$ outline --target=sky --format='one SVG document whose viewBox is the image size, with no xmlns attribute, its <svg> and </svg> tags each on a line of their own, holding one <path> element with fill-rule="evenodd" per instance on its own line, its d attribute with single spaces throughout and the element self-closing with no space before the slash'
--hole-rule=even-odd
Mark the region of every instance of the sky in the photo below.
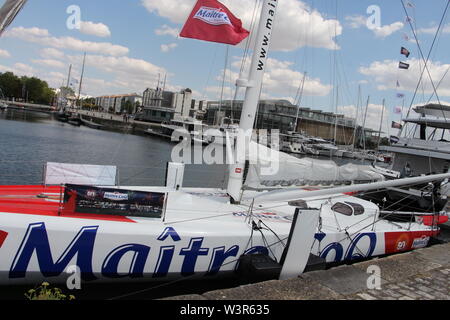
<svg viewBox="0 0 450 320">
<path fill-rule="evenodd" d="M 274 28 L 273 40 L 261 95 L 262 99 L 286 99 L 304 107 L 331 112 L 338 112 L 350 117 L 358 117 L 358 122 L 376 130 L 381 125 L 385 135 L 396 134 L 396 130 L 390 128 L 392 121 L 400 121 L 402 115 L 393 112 L 398 107 L 404 106 L 402 113 L 406 114 L 410 106 L 433 101 L 450 101 L 450 55 L 450 23 L 448 14 L 443 15 L 448 0 L 404 0 L 410 23 L 400 0 L 279 0 L 278 16 Z M 147 87 L 154 88 L 166 78 L 166 89 L 174 91 L 191 88 L 196 99 L 209 100 L 232 99 L 235 91 L 234 84 L 245 60 L 243 78 L 250 59 L 243 59 L 245 43 L 234 46 L 182 38 L 178 34 L 197 0 L 28 0 L 27 4 L 0 39 L 0 72 L 11 71 L 19 75 L 36 76 L 48 82 L 50 86 L 56 88 L 66 83 L 69 67 L 72 63 L 72 80 L 74 84 L 80 79 L 83 54 L 87 53 L 85 76 L 82 89 L 83 94 L 93 96 L 132 93 L 142 94 Z M 222 0 L 224 4 L 237 16 L 250 31 L 252 17 L 260 0 Z M 418 86 L 425 59 L 429 56 L 422 83 Z M 408 59 L 400 53 L 400 47 L 406 47 L 411 53 Z M 408 70 L 398 68 L 399 61 L 411 64 Z M 73 24 L 78 8 L 81 21 L 78 27 Z M 429 54 L 441 19 L 440 31 Z M 433 96 L 433 83 L 439 97 Z M 400 93 L 404 95 L 404 99 L 396 97 Z"/>
</svg>

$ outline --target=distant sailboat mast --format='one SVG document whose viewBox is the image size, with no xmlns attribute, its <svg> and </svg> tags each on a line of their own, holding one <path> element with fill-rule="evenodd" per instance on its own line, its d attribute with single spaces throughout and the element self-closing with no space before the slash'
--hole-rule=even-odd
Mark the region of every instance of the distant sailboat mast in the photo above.
<svg viewBox="0 0 450 320">
<path fill-rule="evenodd" d="M 362 129 L 362 134 L 363 146 L 364 152 L 366 149 L 366 135 L 365 128 L 367 115 L 370 102 L 370 96 L 368 96 L 366 107 L 364 119 Z"/>
<path fill-rule="evenodd" d="M 359 111 L 361 104 L 361 86 L 359 86 L 358 91 L 358 99 L 357 103 L 356 112 L 355 122 L 353 134 L 353 140 L 352 151 L 355 151 L 356 139 L 356 137 L 358 126 Z"/>
<path fill-rule="evenodd" d="M 300 93 L 297 104 L 297 111 L 295 125 L 293 129 L 294 132 L 297 132 L 298 126 L 299 117 L 300 113 L 300 109 L 304 91 L 304 87 L 307 75 L 307 74 L 306 70 L 304 73 L 300 91 Z"/>
<path fill-rule="evenodd" d="M 68 88 L 70 87 L 70 83 L 71 75 L 72 64 L 70 64 L 69 69 L 67 81 L 66 87 Z"/>
<path fill-rule="evenodd" d="M 79 88 L 78 97 L 78 101 L 80 101 L 80 100 L 82 85 L 84 75 L 85 65 L 86 55 L 86 51 L 84 54 L 82 70 L 80 81 Z M 82 103 L 80 102 L 80 108 L 82 107 Z"/>
<path fill-rule="evenodd" d="M 378 139 L 378 144 L 377 149 L 378 151 L 380 146 L 381 140 L 382 126 L 384 117 L 385 101 L 385 99 L 383 99 L 382 110 L 381 118 L 380 123 Z"/>
</svg>

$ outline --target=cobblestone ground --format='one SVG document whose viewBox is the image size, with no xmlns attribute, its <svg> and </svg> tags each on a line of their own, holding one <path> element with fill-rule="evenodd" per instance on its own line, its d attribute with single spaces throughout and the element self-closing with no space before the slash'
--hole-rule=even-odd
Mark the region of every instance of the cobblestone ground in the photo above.
<svg viewBox="0 0 450 320">
<path fill-rule="evenodd" d="M 380 290 L 368 290 L 349 297 L 350 299 L 363 300 L 450 300 L 450 268 L 444 268 L 446 267 L 410 277 L 397 283 L 395 282 L 390 282 L 382 285 Z"/>
<path fill-rule="evenodd" d="M 374 259 L 350 265 L 345 265 L 327 270 L 306 273 L 297 278 L 279 281 L 275 280 L 229 289 L 212 291 L 199 295 L 192 295 L 167 298 L 178 300 L 417 300 L 450 300 L 450 243 L 444 244 L 378 259 Z M 370 278 L 369 270 L 375 266 L 379 271 L 379 290 L 373 289 L 368 290 L 368 282 Z"/>
</svg>

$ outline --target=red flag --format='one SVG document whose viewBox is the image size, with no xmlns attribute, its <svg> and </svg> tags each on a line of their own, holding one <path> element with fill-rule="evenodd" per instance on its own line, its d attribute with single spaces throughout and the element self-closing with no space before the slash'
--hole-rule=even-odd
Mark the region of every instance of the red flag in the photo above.
<svg viewBox="0 0 450 320">
<path fill-rule="evenodd" d="M 198 1 L 190 15 L 180 34 L 181 37 L 198 39 L 206 41 L 223 43 L 237 45 L 249 35 L 249 31 L 243 28 L 241 20 L 235 17 L 228 8 L 216 0 L 198 0 Z"/>
</svg>

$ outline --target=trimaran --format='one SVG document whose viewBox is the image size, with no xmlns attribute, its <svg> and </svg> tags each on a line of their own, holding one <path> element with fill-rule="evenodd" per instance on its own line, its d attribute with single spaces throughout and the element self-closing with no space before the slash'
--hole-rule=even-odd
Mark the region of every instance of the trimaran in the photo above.
<svg viewBox="0 0 450 320">
<path fill-rule="evenodd" d="M 79 271 L 84 281 L 158 280 L 195 275 L 211 276 L 234 273 L 245 265 L 250 270 L 268 272 L 267 262 L 271 260 L 270 271 L 281 279 L 295 277 L 304 272 L 312 254 L 329 263 L 346 261 L 402 252 L 427 246 L 431 238 L 439 232 L 438 223 L 446 220 L 446 214 L 437 212 L 409 214 L 406 222 L 395 222 L 380 217 L 380 208 L 371 202 L 352 196 L 356 192 L 419 184 L 449 179 L 450 173 L 311 191 L 298 188 L 271 191 L 243 190 L 245 159 L 238 157 L 236 163 L 231 165 L 227 190 L 217 189 L 183 188 L 179 176 L 172 181 L 169 177 L 167 187 L 112 187 L 72 185 L 48 186 L 0 186 L 0 284 L 27 284 L 45 280 L 53 283 L 67 280 L 67 269 Z M 241 131 L 234 148 L 240 150 L 249 138 L 253 128 L 257 106 L 278 4 L 278 0 L 263 0 L 262 11 L 248 80 L 238 80 L 236 84 L 247 88 L 240 124 Z M 175 172 L 171 171 L 167 175 L 172 177 Z M 262 258 L 264 265 L 257 265 Z"/>
</svg>

